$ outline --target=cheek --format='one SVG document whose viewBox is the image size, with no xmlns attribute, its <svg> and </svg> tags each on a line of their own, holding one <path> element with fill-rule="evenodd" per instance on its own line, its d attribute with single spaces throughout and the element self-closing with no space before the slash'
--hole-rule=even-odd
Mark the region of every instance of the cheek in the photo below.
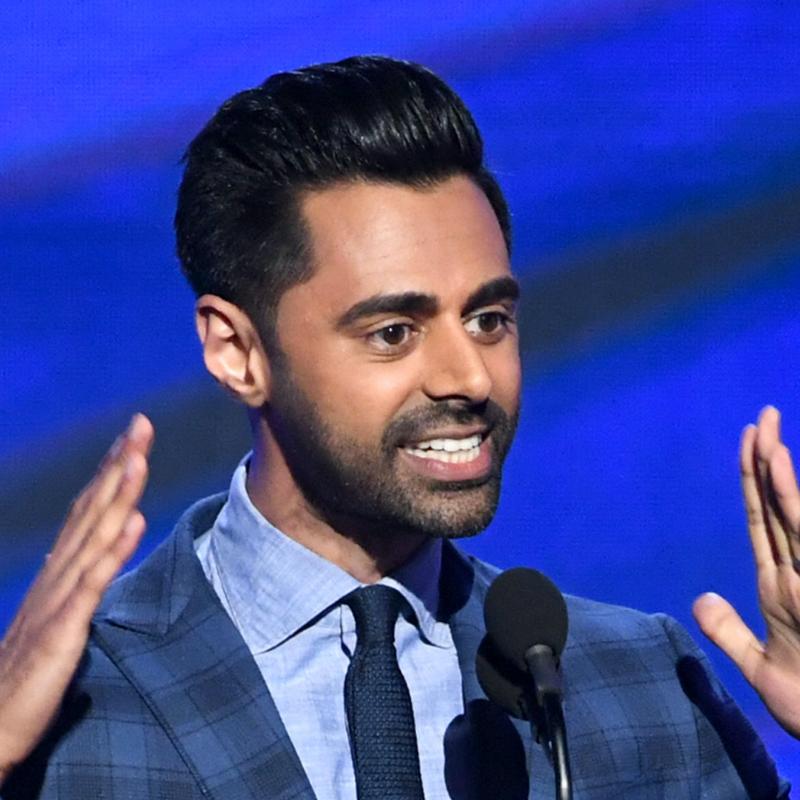
<svg viewBox="0 0 800 800">
<path fill-rule="evenodd" d="M 360 441 L 371 442 L 380 440 L 387 426 L 401 410 L 412 405 L 415 396 L 416 374 L 414 369 L 399 362 L 387 363 L 353 364 L 344 359 L 332 359 L 327 361 L 320 359 L 314 369 L 302 377 L 302 389 L 314 402 L 323 419 L 334 428 Z"/>
<path fill-rule="evenodd" d="M 487 359 L 486 364 L 492 378 L 492 398 L 497 402 L 507 411 L 511 412 L 518 408 L 522 381 L 521 364 L 518 350 L 515 343 L 507 349 L 499 349 L 495 351 Z"/>
</svg>

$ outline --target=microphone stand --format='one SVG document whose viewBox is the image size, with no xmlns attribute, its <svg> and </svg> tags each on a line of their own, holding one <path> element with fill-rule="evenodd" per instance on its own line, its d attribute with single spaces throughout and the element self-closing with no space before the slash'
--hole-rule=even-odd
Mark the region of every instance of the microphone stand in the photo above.
<svg viewBox="0 0 800 800">
<path fill-rule="evenodd" d="M 572 786 L 564 716 L 561 703 L 562 693 L 561 679 L 552 649 L 545 645 L 535 645 L 525 652 L 525 660 L 534 682 L 535 703 L 543 712 L 545 732 L 552 760 L 554 771 L 556 800 L 572 800 Z M 530 714 L 531 724 L 535 736 L 535 714 Z"/>
</svg>

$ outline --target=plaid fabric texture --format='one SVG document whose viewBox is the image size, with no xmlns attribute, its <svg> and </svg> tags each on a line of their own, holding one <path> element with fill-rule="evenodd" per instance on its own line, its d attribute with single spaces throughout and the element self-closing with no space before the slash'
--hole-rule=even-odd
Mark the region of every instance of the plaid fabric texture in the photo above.
<svg viewBox="0 0 800 800">
<path fill-rule="evenodd" d="M 179 522 L 175 532 L 139 568 L 115 582 L 97 615 L 85 657 L 51 733 L 27 762 L 15 771 L 0 794 L 6 800 L 194 800 L 312 800 L 314 795 L 254 660 L 206 581 L 192 546 L 192 539 L 209 529 L 225 498 L 217 496 L 194 505 Z M 565 708 L 576 800 L 658 800 L 755 798 L 766 800 L 789 797 L 758 737 L 710 672 L 705 658 L 674 620 L 569 597 L 570 635 L 562 660 L 566 685 Z M 465 713 L 452 722 L 445 737 L 447 786 L 453 800 L 549 800 L 553 795 L 552 768 L 525 724 L 509 718 L 486 700 L 475 678 L 474 656 L 483 634 L 482 599 L 497 570 L 446 547 L 442 589 L 462 669 Z"/>
</svg>

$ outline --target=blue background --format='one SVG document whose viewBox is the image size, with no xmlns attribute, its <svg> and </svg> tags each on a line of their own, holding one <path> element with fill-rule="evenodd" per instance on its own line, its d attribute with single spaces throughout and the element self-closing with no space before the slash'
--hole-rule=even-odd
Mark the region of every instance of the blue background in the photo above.
<svg viewBox="0 0 800 800">
<path fill-rule="evenodd" d="M 179 510 L 201 494 L 224 487 L 247 442 L 244 420 L 204 375 L 192 327 L 192 299 L 174 259 L 171 224 L 181 153 L 189 139 L 226 97 L 277 70 L 362 52 L 378 52 L 425 62 L 453 84 L 471 107 L 485 136 L 489 161 L 507 192 L 516 223 L 514 264 L 523 284 L 524 415 L 507 471 L 500 513 L 488 532 L 467 546 L 499 565 L 532 564 L 550 574 L 565 591 L 675 615 L 697 635 L 689 610 L 693 597 L 709 588 L 727 595 L 760 631 L 751 560 L 738 490 L 737 445 L 740 429 L 768 402 L 784 410 L 787 443 L 800 449 L 800 79 L 800 5 L 766 1 L 504 0 L 477 2 L 295 1 L 287 8 L 241 2 L 86 2 L 6 3 L 0 9 L 0 250 L 2 285 L 0 372 L 0 625 L 5 625 L 67 508 L 115 432 L 137 408 L 153 416 L 159 437 L 144 507 L 151 525 L 145 551 L 166 534 Z M 722 655 L 711 653 L 718 670 L 755 723 L 787 778 L 800 779 L 800 746 L 780 731 Z"/>
</svg>

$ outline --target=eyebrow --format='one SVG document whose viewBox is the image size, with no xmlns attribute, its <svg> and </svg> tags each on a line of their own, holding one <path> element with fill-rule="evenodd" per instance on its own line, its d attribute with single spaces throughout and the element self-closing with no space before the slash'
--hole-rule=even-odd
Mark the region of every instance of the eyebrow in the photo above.
<svg viewBox="0 0 800 800">
<path fill-rule="evenodd" d="M 406 292 L 394 294 L 377 294 L 358 302 L 349 308 L 336 322 L 336 329 L 346 328 L 363 318 L 378 314 L 391 313 L 418 316 L 432 316 L 438 311 L 439 303 L 435 296 L 417 292 Z"/>
<path fill-rule="evenodd" d="M 507 275 L 490 281 L 482 285 L 469 296 L 461 313 L 467 314 L 477 309 L 503 300 L 514 302 L 518 300 L 520 295 L 520 285 L 513 277 Z"/>
<path fill-rule="evenodd" d="M 341 330 L 351 326 L 359 320 L 373 315 L 389 313 L 403 315 L 429 317 L 434 316 L 439 309 L 439 301 L 436 296 L 417 292 L 406 292 L 393 294 L 377 294 L 356 303 L 340 316 L 335 325 L 336 329 Z M 469 296 L 461 313 L 467 314 L 481 307 L 502 300 L 516 301 L 520 294 L 519 285 L 515 279 L 509 276 L 503 276 L 483 284 Z"/>
</svg>

